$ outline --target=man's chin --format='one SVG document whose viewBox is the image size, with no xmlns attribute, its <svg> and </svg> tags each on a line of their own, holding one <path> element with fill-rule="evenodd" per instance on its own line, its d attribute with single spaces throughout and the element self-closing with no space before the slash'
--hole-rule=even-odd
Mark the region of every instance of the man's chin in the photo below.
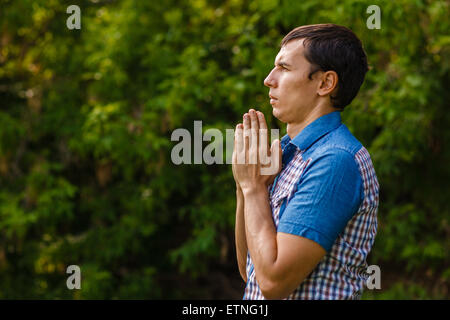
<svg viewBox="0 0 450 320">
<path fill-rule="evenodd" d="M 285 122 L 282 119 L 282 115 L 280 113 L 278 108 L 274 107 L 273 106 L 272 112 L 273 116 L 277 119 L 283 122 Z"/>
<path fill-rule="evenodd" d="M 280 120 L 280 110 L 276 107 L 272 106 L 272 115 L 279 120 Z"/>
</svg>

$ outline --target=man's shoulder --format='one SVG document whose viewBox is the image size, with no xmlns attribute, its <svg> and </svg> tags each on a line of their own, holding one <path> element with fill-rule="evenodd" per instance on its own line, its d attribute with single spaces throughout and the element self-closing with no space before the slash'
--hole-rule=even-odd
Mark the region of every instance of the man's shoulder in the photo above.
<svg viewBox="0 0 450 320">
<path fill-rule="evenodd" d="M 363 147 L 362 143 L 352 134 L 345 124 L 341 124 L 340 126 L 317 141 L 310 149 L 305 152 L 305 156 L 312 159 L 326 155 L 344 155 L 346 154 L 352 158 L 354 158 L 357 152 L 360 151 Z"/>
</svg>

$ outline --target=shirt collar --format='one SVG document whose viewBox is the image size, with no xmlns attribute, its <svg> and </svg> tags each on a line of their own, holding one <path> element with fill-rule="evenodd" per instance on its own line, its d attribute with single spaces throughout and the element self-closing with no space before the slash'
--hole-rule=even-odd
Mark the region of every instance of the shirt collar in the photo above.
<svg viewBox="0 0 450 320">
<path fill-rule="evenodd" d="M 283 148 L 289 143 L 293 144 L 302 151 L 308 148 L 316 141 L 320 138 L 341 125 L 341 118 L 340 111 L 335 111 L 328 114 L 322 116 L 318 118 L 311 123 L 307 126 L 296 136 L 291 140 L 287 134 L 281 138 L 281 147 Z"/>
</svg>

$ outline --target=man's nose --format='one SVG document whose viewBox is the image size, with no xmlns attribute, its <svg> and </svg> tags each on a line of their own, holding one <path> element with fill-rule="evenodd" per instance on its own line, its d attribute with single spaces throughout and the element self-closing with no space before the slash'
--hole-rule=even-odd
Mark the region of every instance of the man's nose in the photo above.
<svg viewBox="0 0 450 320">
<path fill-rule="evenodd" d="M 264 81 L 264 85 L 268 87 L 276 87 L 276 81 L 274 77 L 273 76 L 273 69 L 265 79 Z"/>
</svg>

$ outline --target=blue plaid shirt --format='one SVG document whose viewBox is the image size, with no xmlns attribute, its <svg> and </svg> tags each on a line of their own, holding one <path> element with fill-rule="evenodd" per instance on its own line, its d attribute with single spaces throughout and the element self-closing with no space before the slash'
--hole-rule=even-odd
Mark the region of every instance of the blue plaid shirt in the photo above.
<svg viewBox="0 0 450 320">
<path fill-rule="evenodd" d="M 336 111 L 320 117 L 306 127 L 292 140 L 287 134 L 281 140 L 283 168 L 269 189 L 269 198 L 274 223 L 278 232 L 293 234 L 313 240 L 324 248 L 327 253 L 312 272 L 286 299 L 359 299 L 368 277 L 366 259 L 372 247 L 377 230 L 377 218 L 379 187 L 376 175 L 368 152 L 341 121 L 340 111 Z M 246 271 L 248 278 L 243 299 L 264 299 L 255 277 L 255 270 L 251 257 L 248 252 Z"/>
</svg>

